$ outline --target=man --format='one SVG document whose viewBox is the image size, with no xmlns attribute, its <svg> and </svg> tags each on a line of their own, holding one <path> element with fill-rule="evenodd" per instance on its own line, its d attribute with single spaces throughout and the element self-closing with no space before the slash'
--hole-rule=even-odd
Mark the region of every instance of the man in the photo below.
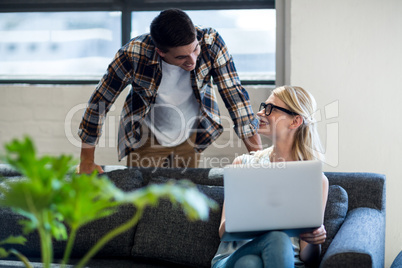
<svg viewBox="0 0 402 268">
<path fill-rule="evenodd" d="M 133 39 L 119 50 L 90 99 L 79 129 L 79 135 L 82 141 L 80 172 L 90 174 L 93 170 L 104 171 L 94 161 L 95 147 L 101 134 L 101 129 L 106 114 L 115 100 L 128 84 L 132 86 L 123 107 L 118 136 L 118 154 L 119 160 L 127 156 L 127 166 L 190 167 L 197 167 L 198 154 L 219 137 L 223 131 L 212 80 L 216 85 L 234 123 L 234 130 L 243 141 L 249 151 L 261 150 L 261 140 L 257 133 L 258 121 L 251 108 L 248 95 L 241 84 L 231 57 L 223 40 L 215 30 L 210 28 L 203 29 L 195 27 L 186 13 L 177 9 L 169 9 L 161 12 L 152 22 L 150 34 L 144 34 Z"/>
</svg>

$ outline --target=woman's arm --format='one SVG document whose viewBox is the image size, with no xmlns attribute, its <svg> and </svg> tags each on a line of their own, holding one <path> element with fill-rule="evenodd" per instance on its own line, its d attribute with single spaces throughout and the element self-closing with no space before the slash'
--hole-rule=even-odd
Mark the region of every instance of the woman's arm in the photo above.
<svg viewBox="0 0 402 268">
<path fill-rule="evenodd" d="M 303 262 L 310 263 L 314 262 L 319 258 L 321 251 L 321 244 L 325 242 L 326 236 L 326 231 L 324 225 L 323 225 L 310 233 L 305 233 L 300 235 L 300 258 Z M 323 194 L 323 216 L 324 214 L 327 200 L 328 196 L 328 189 L 329 185 L 327 177 L 323 174 L 322 180 Z"/>
<path fill-rule="evenodd" d="M 225 203 L 223 203 L 222 212 L 221 220 L 219 228 L 219 235 L 221 239 L 225 231 Z"/>
<path fill-rule="evenodd" d="M 306 263 L 312 263 L 316 261 L 319 257 L 321 253 L 321 244 L 325 242 L 326 236 L 326 231 L 324 225 L 322 225 L 322 226 L 314 230 L 313 232 L 300 235 L 300 260 L 301 260 Z"/>
<path fill-rule="evenodd" d="M 219 228 L 219 236 L 222 237 L 225 231 L 225 203 L 223 203 L 222 210 L 221 218 L 221 222 Z M 237 165 L 242 164 L 242 158 L 241 156 L 237 156 L 232 163 L 232 165 Z"/>
</svg>

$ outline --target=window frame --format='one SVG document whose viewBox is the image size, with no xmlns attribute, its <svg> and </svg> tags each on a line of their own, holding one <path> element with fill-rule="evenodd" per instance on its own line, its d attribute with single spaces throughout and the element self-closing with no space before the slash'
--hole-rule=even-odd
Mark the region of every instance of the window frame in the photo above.
<svg viewBox="0 0 402 268">
<path fill-rule="evenodd" d="M 185 10 L 209 10 L 232 9 L 275 9 L 275 0 L 186 0 L 182 1 L 174 0 L 76 0 L 72 1 L 64 0 L 44 0 L 40 1 L 34 0 L 3 0 L 0 4 L 0 13 L 19 12 L 68 12 L 91 11 L 117 11 L 121 12 L 121 45 L 130 41 L 132 12 L 139 11 L 157 11 L 169 8 L 179 8 Z M 30 84 L 78 84 L 82 85 L 89 84 L 97 84 L 100 80 L 74 80 L 40 79 L 36 80 L 24 79 L 1 79 L 0 84 L 19 84 L 23 83 Z M 242 80 L 242 85 L 275 85 L 275 80 Z"/>
</svg>

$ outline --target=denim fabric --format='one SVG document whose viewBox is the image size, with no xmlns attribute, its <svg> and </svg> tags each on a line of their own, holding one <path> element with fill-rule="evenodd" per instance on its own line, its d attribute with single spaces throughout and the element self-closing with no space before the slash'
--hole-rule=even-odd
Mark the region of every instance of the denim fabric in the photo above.
<svg viewBox="0 0 402 268">
<path fill-rule="evenodd" d="M 258 256 L 262 261 L 263 267 L 294 267 L 294 252 L 292 243 L 288 235 L 282 232 L 276 231 L 272 231 L 258 237 L 240 247 L 233 253 L 229 256 L 216 262 L 213 266 L 213 268 L 224 268 L 235 267 L 238 261 L 240 262 L 249 261 L 255 264 L 255 267 L 248 267 L 253 268 L 261 267 L 261 263 L 257 261 L 255 257 Z"/>
<path fill-rule="evenodd" d="M 393 262 L 391 266 L 391 268 L 401 268 L 402 266 L 402 250 L 397 256 Z"/>
</svg>

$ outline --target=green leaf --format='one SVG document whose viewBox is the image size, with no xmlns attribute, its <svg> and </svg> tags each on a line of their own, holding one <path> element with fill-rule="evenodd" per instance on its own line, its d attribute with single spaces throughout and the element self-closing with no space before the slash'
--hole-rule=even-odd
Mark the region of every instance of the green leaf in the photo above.
<svg viewBox="0 0 402 268">
<path fill-rule="evenodd" d="M 7 258 L 9 256 L 9 252 L 5 250 L 5 249 L 0 247 L 0 258 Z"/>
<path fill-rule="evenodd" d="M 23 232 L 28 233 L 38 229 L 45 239 L 41 242 L 44 249 L 51 248 L 51 236 L 59 240 L 67 239 L 67 230 L 65 224 L 75 231 L 89 222 L 109 216 L 116 212 L 119 206 L 125 204 L 131 204 L 137 207 L 137 212 L 142 211 L 147 206 L 157 206 L 161 198 L 167 199 L 175 206 L 182 209 L 189 220 L 207 220 L 209 215 L 209 209 L 217 207 L 217 203 L 200 192 L 191 181 L 171 181 L 165 184 L 152 185 L 127 193 L 118 188 L 106 177 L 98 177 L 96 172 L 90 175 L 73 173 L 75 162 L 71 156 L 62 155 L 58 157 L 48 156 L 38 157 L 32 141 L 28 136 L 21 140 L 14 140 L 6 145 L 5 161 L 24 176 L 24 179 L 14 180 L 9 179 L 0 181 L 0 206 L 10 207 L 26 218 L 19 222 L 23 227 Z M 140 214 L 136 214 L 128 223 L 122 225 L 121 229 L 130 228 L 130 224 L 136 223 Z M 111 230 L 110 235 L 102 242 L 103 246 L 115 233 L 119 233 L 119 228 L 117 231 Z M 51 252 L 45 252 L 46 262 L 50 262 Z M 4 255 L 10 253 L 2 251 Z"/>
<path fill-rule="evenodd" d="M 98 177 L 96 173 L 90 175 L 82 174 L 73 174 L 68 182 L 64 184 L 60 197 L 65 201 L 57 205 L 57 209 L 63 215 L 65 220 L 68 225 L 75 228 L 79 228 L 89 222 L 111 215 L 117 211 L 117 206 L 122 203 L 116 200 L 122 200 L 123 192 L 119 189 L 106 177 Z"/>
<path fill-rule="evenodd" d="M 33 214 L 24 210 L 22 210 L 18 208 L 13 208 L 12 210 L 17 213 L 23 216 L 28 219 L 19 220 L 18 222 L 23 228 L 23 232 L 24 234 L 28 234 L 32 232 L 38 228 L 39 224 L 38 218 Z"/>
<path fill-rule="evenodd" d="M 37 221 L 32 222 L 34 221 L 24 220 L 20 220 L 18 223 L 22 226 L 22 230 L 24 234 L 28 234 L 38 229 L 38 224 L 35 224 Z"/>
<path fill-rule="evenodd" d="M 26 241 L 27 241 L 25 237 L 21 236 L 13 236 L 11 235 L 5 239 L 0 241 L 0 245 L 9 244 L 17 244 L 24 245 Z"/>
<path fill-rule="evenodd" d="M 57 202 L 64 202 L 58 197 L 60 189 L 64 187 L 65 177 L 70 170 L 73 163 L 71 156 L 67 156 L 53 157 L 49 156 L 37 157 L 35 148 L 32 141 L 29 137 L 26 137 L 20 141 L 16 139 L 6 145 L 6 154 L 5 159 L 12 167 L 23 175 L 26 179 L 14 180 L 4 180 L 0 191 L 3 195 L 0 201 L 0 205 L 10 207 L 27 218 L 21 221 L 24 233 L 28 233 L 39 228 L 49 231 L 57 239 L 67 239 L 67 232 L 65 227 L 62 223 L 64 216 L 56 211 L 57 206 Z"/>
</svg>

